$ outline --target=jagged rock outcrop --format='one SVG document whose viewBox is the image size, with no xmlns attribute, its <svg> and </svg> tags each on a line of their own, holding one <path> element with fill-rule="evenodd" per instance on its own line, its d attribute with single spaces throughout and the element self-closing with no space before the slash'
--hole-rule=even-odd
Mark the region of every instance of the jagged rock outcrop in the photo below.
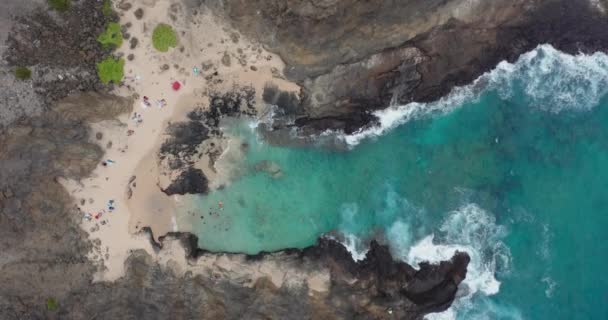
<svg viewBox="0 0 608 320">
<path fill-rule="evenodd" d="M 421 264 L 419 271 L 402 262 L 395 262 L 386 247 L 373 242 L 366 260 L 356 263 L 338 242 L 322 239 L 314 247 L 246 258 L 252 263 L 257 259 L 290 259 L 299 268 L 325 268 L 331 271 L 329 291 L 311 297 L 305 287 L 276 286 L 265 278 L 247 286 L 228 276 L 218 279 L 206 275 L 178 274 L 159 266 L 145 252 L 134 252 L 127 262 L 126 276 L 112 283 L 91 283 L 96 267 L 86 258 L 92 247 L 75 214 L 74 201 L 57 181 L 61 177 L 79 178 L 90 174 L 102 156 L 102 150 L 90 141 L 86 122 L 107 119 L 129 110 L 130 100 L 95 93 L 69 98 L 49 111 L 52 102 L 78 90 L 100 89 L 93 65 L 106 53 L 95 40 L 107 19 L 99 14 L 102 1 L 80 0 L 69 13 L 60 16 L 41 11 L 20 20 L 9 41 L 10 63 L 2 66 L 26 65 L 34 70 L 31 95 L 38 97 L 36 111 L 44 114 L 19 120 L 30 112 L 12 114 L 30 99 L 2 99 L 2 116 L 9 110 L 11 117 L 1 117 L 0 151 L 0 319 L 159 319 L 176 318 L 231 319 L 388 318 L 419 319 L 428 312 L 444 310 L 450 305 L 460 282 L 464 279 L 469 258 L 461 253 L 438 265 Z M 603 50 L 608 42 L 608 19 L 585 0 L 503 0 L 489 1 L 441 0 L 366 1 L 346 0 L 228 0 L 205 3 L 219 8 L 245 34 L 259 39 L 288 63 L 287 76 L 303 85 L 301 98 L 268 92 L 267 101 L 279 104 L 288 113 L 297 117 L 295 124 L 311 133 L 331 128 L 352 132 L 374 120 L 368 111 L 386 107 L 390 103 L 433 100 L 449 91 L 455 85 L 464 85 L 503 59 L 511 59 L 545 41 L 567 52 Z M 252 113 L 249 94 L 211 99 L 211 114 L 192 114 L 189 120 L 201 123 L 211 134 L 217 134 L 218 118 L 236 110 Z M 193 167 L 181 159 L 189 148 L 177 150 L 172 163 L 186 171 Z M 199 145 L 208 133 L 196 124 L 193 136 Z M 47 310 L 45 303 L 50 296 L 59 301 L 57 310 Z M 204 190 L 203 185 L 188 183 L 180 192 Z M 204 254 L 191 248 L 191 259 Z M 21 90 L 27 86 L 11 86 L 9 90 Z M 192 246 L 192 236 L 183 240 Z M 2 77 L 12 76 L 6 69 Z"/>
<path fill-rule="evenodd" d="M 541 43 L 549 43 L 561 50 L 571 53 L 605 50 L 608 46 L 608 21 L 605 15 L 606 1 L 570 0 L 507 0 L 487 1 L 441 0 L 419 1 L 414 0 L 394 1 L 319 0 L 309 1 L 277 0 L 271 1 L 230 0 L 217 7 L 241 32 L 260 41 L 271 51 L 278 53 L 287 64 L 286 76 L 302 85 L 302 104 L 296 113 L 298 120 L 295 125 L 303 129 L 303 134 L 317 133 L 328 128 L 352 132 L 374 120 L 368 113 L 395 104 L 432 101 L 448 93 L 453 87 L 469 83 L 502 60 L 512 60 Z"/>
<path fill-rule="evenodd" d="M 177 177 L 170 183 L 168 187 L 162 190 L 165 194 L 170 195 L 178 194 L 182 195 L 187 194 L 205 194 L 209 192 L 208 180 L 201 169 L 191 167 L 187 167 L 182 171 L 181 171 Z"/>
<path fill-rule="evenodd" d="M 222 117 L 254 116 L 256 111 L 254 107 L 255 99 L 255 90 L 249 86 L 242 88 L 235 88 L 224 93 L 215 92 L 211 93 L 208 100 L 209 108 L 205 110 L 199 108 L 189 112 L 187 116 L 188 120 L 169 124 L 166 130 L 167 139 L 162 143 L 158 156 L 162 174 L 169 178 L 160 183 L 161 190 L 167 195 L 180 194 L 203 194 L 209 191 L 208 180 L 201 168 L 195 168 L 198 161 L 205 155 L 209 157 L 211 166 L 221 153 L 221 148 L 213 142 L 207 146 L 202 143 L 211 138 L 216 140 L 221 139 L 223 135 L 219 127 Z"/>
<path fill-rule="evenodd" d="M 320 238 L 316 245 L 302 250 L 288 250 L 276 253 L 263 253 L 253 256 L 248 256 L 248 263 L 254 266 L 260 261 L 273 261 L 287 269 L 302 269 L 301 273 L 322 274 L 327 271 L 330 276 L 330 289 L 315 297 L 308 297 L 306 306 L 315 309 L 305 311 L 313 318 L 371 319 L 418 319 L 430 312 L 438 312 L 447 309 L 454 299 L 458 286 L 466 276 L 466 271 L 470 258 L 466 253 L 457 252 L 452 259 L 437 265 L 421 264 L 419 271 L 404 262 L 395 261 L 387 246 L 372 241 L 364 261 L 355 261 L 343 245 L 332 239 Z M 165 237 L 161 237 L 161 246 L 167 237 L 180 239 L 183 246 L 187 249 L 192 263 L 196 264 L 196 259 L 204 259 L 214 254 L 197 248 L 198 239 L 194 235 L 186 233 L 173 233 Z M 239 255 L 227 254 L 225 259 L 238 259 Z"/>
<path fill-rule="evenodd" d="M 418 270 L 403 262 L 395 261 L 387 247 L 372 241 L 365 259 L 359 262 L 355 262 L 343 246 L 333 240 L 321 239 L 316 246 L 303 250 L 301 254 L 304 259 L 318 259 L 330 267 L 332 278 L 332 292 L 349 292 L 350 298 L 338 295 L 328 297 L 328 301 L 338 305 L 351 303 L 352 317 L 377 318 L 415 319 L 431 312 L 445 311 L 451 304 L 454 299 L 458 286 L 466 276 L 466 271 L 470 258 L 466 253 L 457 252 L 450 261 L 444 261 L 439 265 L 422 264 Z"/>
</svg>

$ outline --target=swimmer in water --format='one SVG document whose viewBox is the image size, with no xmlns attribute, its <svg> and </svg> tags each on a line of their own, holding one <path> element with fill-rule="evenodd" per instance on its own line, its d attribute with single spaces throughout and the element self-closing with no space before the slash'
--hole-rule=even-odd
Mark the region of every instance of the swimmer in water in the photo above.
<svg viewBox="0 0 608 320">
<path fill-rule="evenodd" d="M 223 202 L 221 201 L 217 203 L 219 204 L 218 205 L 220 209 L 223 209 Z"/>
</svg>

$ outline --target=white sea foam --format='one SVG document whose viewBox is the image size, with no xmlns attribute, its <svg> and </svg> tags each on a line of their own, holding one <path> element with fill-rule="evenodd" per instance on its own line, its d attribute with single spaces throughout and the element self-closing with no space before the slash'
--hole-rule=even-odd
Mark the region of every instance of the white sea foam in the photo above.
<svg viewBox="0 0 608 320">
<path fill-rule="evenodd" d="M 368 248 L 362 244 L 359 238 L 352 234 L 345 234 L 342 243 L 349 252 L 355 261 L 360 261 L 364 260 L 368 251 Z"/>
<path fill-rule="evenodd" d="M 379 124 L 342 137 L 351 147 L 359 144 L 363 139 L 382 135 L 407 121 L 435 114 L 447 113 L 469 102 L 475 101 L 484 90 L 496 90 L 503 99 L 514 97 L 533 107 L 552 112 L 559 112 L 565 110 L 587 110 L 598 104 L 599 100 L 608 92 L 608 55 L 602 53 L 570 55 L 561 52 L 548 45 L 541 45 L 533 50 L 520 56 L 516 63 L 501 62 L 493 70 L 482 75 L 470 85 L 455 88 L 446 96 L 435 102 L 429 103 L 414 103 L 398 106 L 393 106 L 373 113 L 379 120 Z"/>
<path fill-rule="evenodd" d="M 546 276 L 541 279 L 541 282 L 545 283 L 546 287 L 545 292 L 545 296 L 550 299 L 551 298 L 553 297 L 553 294 L 557 285 L 557 284 L 550 276 Z"/>
<path fill-rule="evenodd" d="M 342 232 L 343 239 L 334 239 L 341 242 L 349 252 L 355 261 L 360 261 L 365 259 L 368 249 L 367 245 L 358 237 L 353 233 L 356 229 L 356 220 L 359 209 L 357 203 L 346 203 L 341 206 L 340 211 L 340 224 L 338 229 Z"/>
<path fill-rule="evenodd" d="M 260 123 L 264 123 L 271 127 L 274 123 L 275 117 L 281 113 L 277 105 L 267 105 L 259 114 L 258 116 L 252 119 L 249 123 L 249 127 L 252 129 L 257 129 Z"/>
<path fill-rule="evenodd" d="M 487 296 L 499 293 L 500 283 L 495 277 L 498 270 L 507 271 L 510 263 L 510 251 L 501 240 L 506 234 L 505 228 L 496 224 L 495 218 L 487 212 L 474 204 L 469 204 L 457 210 L 450 213 L 441 226 L 437 235 L 431 234 L 411 246 L 406 245 L 410 240 L 410 233 L 389 232 L 392 228 L 403 229 L 402 224 L 398 221 L 389 230 L 387 235 L 393 251 L 413 266 L 417 266 L 420 262 L 427 261 L 434 263 L 450 259 L 456 251 L 467 252 L 471 258 L 467 273 L 467 277 L 459 287 L 458 298 L 450 309 L 442 313 L 429 315 L 426 319 L 456 319 L 456 315 L 460 313 L 469 313 L 473 306 L 471 301 L 475 295 Z"/>
</svg>

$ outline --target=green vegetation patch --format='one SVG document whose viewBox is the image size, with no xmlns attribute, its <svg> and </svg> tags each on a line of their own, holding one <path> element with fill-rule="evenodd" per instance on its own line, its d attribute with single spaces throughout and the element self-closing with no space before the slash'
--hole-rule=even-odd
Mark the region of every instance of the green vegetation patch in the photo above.
<svg viewBox="0 0 608 320">
<path fill-rule="evenodd" d="M 172 27 L 166 24 L 160 24 L 155 27 L 152 37 L 152 42 L 155 49 L 162 52 L 167 52 L 170 47 L 177 47 L 177 37 Z"/>
<path fill-rule="evenodd" d="M 58 308 L 58 304 L 56 300 L 55 299 L 51 297 L 52 298 L 48 298 L 46 302 L 47 310 L 52 311 L 56 310 Z"/>
<path fill-rule="evenodd" d="M 103 15 L 107 17 L 111 15 L 113 10 L 112 9 L 112 4 L 111 0 L 104 0 L 103 3 L 102 7 L 102 11 Z"/>
<path fill-rule="evenodd" d="M 111 81 L 117 85 L 122 79 L 124 75 L 124 59 L 115 59 L 112 57 L 108 57 L 102 61 L 97 64 L 97 69 L 98 75 L 101 81 L 105 84 L 107 84 Z"/>
<path fill-rule="evenodd" d="M 14 72 L 14 74 L 17 79 L 24 80 L 30 79 L 32 73 L 30 69 L 26 67 L 17 67 Z"/>
<path fill-rule="evenodd" d="M 123 41 L 120 24 L 116 22 L 110 22 L 107 26 L 105 31 L 98 36 L 97 41 L 101 43 L 105 48 L 112 46 L 116 48 L 120 47 Z"/>
<path fill-rule="evenodd" d="M 69 9 L 71 5 L 71 1 L 69 0 L 48 0 L 48 3 L 51 8 L 59 12 L 65 12 Z"/>
</svg>

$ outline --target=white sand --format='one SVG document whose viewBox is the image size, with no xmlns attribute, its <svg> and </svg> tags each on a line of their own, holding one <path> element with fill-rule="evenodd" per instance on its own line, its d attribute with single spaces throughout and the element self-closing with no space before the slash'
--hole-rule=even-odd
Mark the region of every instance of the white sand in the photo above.
<svg viewBox="0 0 608 320">
<path fill-rule="evenodd" d="M 173 22 L 169 16 L 171 5 L 179 1 L 135 1 L 133 8 L 122 15 L 120 24 L 133 23 L 128 32 L 139 40 L 139 45 L 133 50 L 129 49 L 129 41 L 125 40 L 118 52 L 135 55 L 135 60 L 125 62 L 125 83 L 128 87 L 117 88 L 115 93 L 124 96 L 137 94 L 141 97 L 135 100 L 134 112 L 141 114 L 143 122 L 137 126 L 132 114 L 124 114 L 116 121 L 107 121 L 91 124 L 93 133 L 103 132 L 103 139 L 97 142 L 105 149 L 104 159 L 112 159 L 114 163 L 105 167 L 100 164 L 89 177 L 80 181 L 61 181 L 75 199 L 86 199 L 86 203 L 80 207 L 83 211 L 94 214 L 106 210 L 99 219 L 83 220 L 82 228 L 90 233 L 90 237 L 97 245 L 89 257 L 106 267 L 96 275 L 96 280 L 111 281 L 124 275 L 124 262 L 131 250 L 143 249 L 165 264 L 184 272 L 190 269 L 213 271 L 215 265 L 221 265 L 222 270 L 237 270 L 219 256 L 213 256 L 194 262 L 185 259 L 183 250 L 172 246 L 155 253 L 147 236 L 135 233 L 144 226 L 151 226 L 155 238 L 169 231 L 177 231 L 175 221 L 175 208 L 180 205 L 179 196 L 168 197 L 158 189 L 159 179 L 155 153 L 163 139 L 163 133 L 168 121 L 183 118 L 186 112 L 196 106 L 207 107 L 206 93 L 210 90 L 226 90 L 236 85 L 252 85 L 256 90 L 258 105 L 262 107 L 261 94 L 265 83 L 271 82 L 285 90 L 298 91 L 299 87 L 292 83 L 273 77 L 273 70 L 282 70 L 284 66 L 279 57 L 265 51 L 241 36 L 236 44 L 232 41 L 229 27 L 222 24 L 209 13 L 186 17 L 183 8 L 172 12 L 178 18 Z M 151 45 L 151 30 L 159 23 L 171 24 L 178 33 L 179 46 L 164 53 L 158 52 Z M 221 79 L 222 83 L 205 81 L 205 76 L 214 71 L 214 67 L 195 76 L 193 67 L 201 68 L 201 63 L 212 63 L 219 74 L 215 79 Z M 280 284 L 283 279 L 277 279 L 276 270 L 267 266 L 267 271 L 239 271 L 251 272 L 247 278 L 275 273 L 273 283 Z M 134 174 L 136 178 L 132 198 L 127 200 L 128 181 Z M 140 7 L 144 8 L 144 19 L 136 20 L 132 12 Z M 149 97 L 153 107 L 144 109 L 141 104 L 143 95 Z M 231 55 L 231 66 L 225 66 L 220 62 L 225 54 Z M 183 86 L 178 92 L 171 89 L 172 81 L 179 81 Z M 167 106 L 161 109 L 155 106 L 155 100 L 167 100 Z M 114 200 L 115 210 L 110 213 L 107 204 L 110 199 Z M 323 286 L 315 278 L 313 282 L 316 289 Z M 170 67 L 167 71 L 160 69 L 165 63 Z M 258 71 L 252 71 L 249 65 L 255 65 Z M 133 130 L 134 134 L 128 137 L 127 130 Z M 105 148 L 110 140 L 113 147 Z"/>
</svg>

